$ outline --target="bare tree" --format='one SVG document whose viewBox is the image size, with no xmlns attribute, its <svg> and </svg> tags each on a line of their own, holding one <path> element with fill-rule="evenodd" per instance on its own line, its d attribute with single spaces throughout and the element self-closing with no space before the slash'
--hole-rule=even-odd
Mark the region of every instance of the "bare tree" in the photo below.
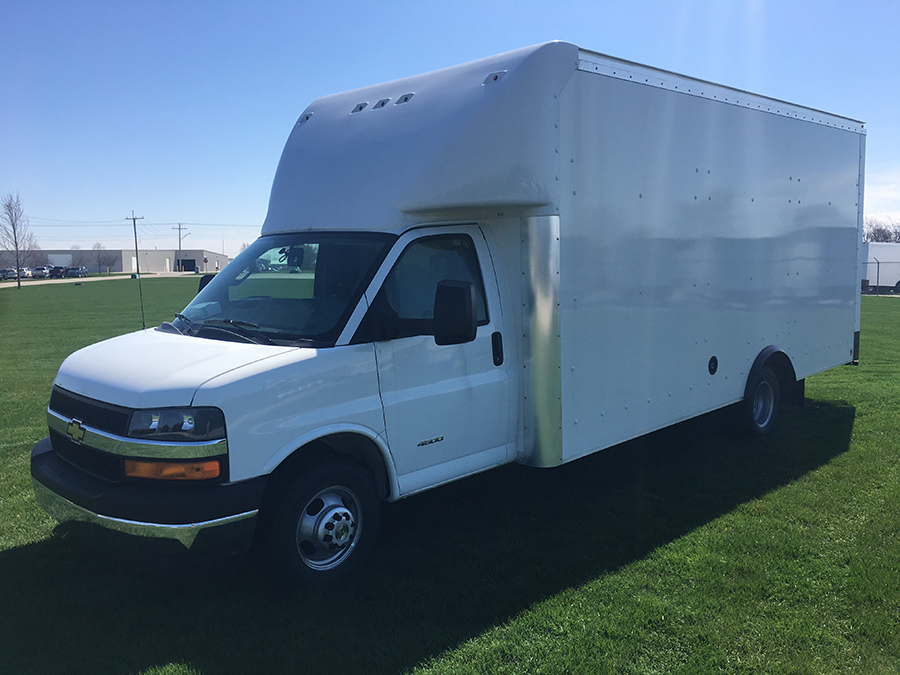
<svg viewBox="0 0 900 675">
<path fill-rule="evenodd" d="M 887 242 L 900 243 L 900 223 L 896 222 L 893 218 L 888 218 L 884 220 L 872 217 L 866 217 L 864 220 L 864 241 L 869 242 Z"/>
<path fill-rule="evenodd" d="M 95 242 L 92 247 L 92 249 L 94 256 L 93 256 L 97 266 L 98 274 L 102 274 L 101 258 L 104 248 L 103 244 L 99 242 Z"/>
<path fill-rule="evenodd" d="M 72 266 L 78 267 L 85 266 L 85 259 L 86 253 L 82 251 L 81 246 L 77 244 L 73 244 L 70 248 L 72 252 L 71 257 L 71 261 Z"/>
<path fill-rule="evenodd" d="M 243 251 L 250 246 L 248 242 L 242 242 L 242 243 L 239 250 L 242 252 Z"/>
<path fill-rule="evenodd" d="M 114 264 L 116 260 L 116 255 L 109 251 L 107 251 L 102 243 L 96 242 L 92 247 L 95 262 L 96 262 L 98 270 L 98 274 L 102 274 L 104 266 L 108 268 Z"/>
<path fill-rule="evenodd" d="M 28 264 L 37 245 L 33 235 L 30 231 L 28 220 L 24 213 L 20 195 L 9 193 L 4 196 L 0 205 L 0 246 L 14 252 L 17 286 L 21 288 L 20 270 Z"/>
</svg>

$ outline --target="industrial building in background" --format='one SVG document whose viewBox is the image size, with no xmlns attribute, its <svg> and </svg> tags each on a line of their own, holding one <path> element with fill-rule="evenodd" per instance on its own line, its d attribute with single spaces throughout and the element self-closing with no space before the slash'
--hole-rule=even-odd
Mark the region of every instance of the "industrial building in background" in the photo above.
<svg viewBox="0 0 900 675">
<path fill-rule="evenodd" d="M 30 252 L 28 268 L 61 266 L 66 267 L 85 267 L 90 274 L 134 273 L 185 272 L 215 272 L 223 268 L 230 259 L 227 255 L 202 249 L 165 249 L 139 250 L 137 256 L 134 249 L 93 249 L 58 249 L 36 250 Z M 15 263 L 14 253 L 10 251 L 0 251 L 0 267 L 14 268 Z"/>
</svg>

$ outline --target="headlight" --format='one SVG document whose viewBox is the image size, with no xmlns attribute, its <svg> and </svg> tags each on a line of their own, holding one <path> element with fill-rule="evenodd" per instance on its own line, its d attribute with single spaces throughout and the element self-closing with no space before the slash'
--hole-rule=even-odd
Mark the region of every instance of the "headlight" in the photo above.
<svg viewBox="0 0 900 675">
<path fill-rule="evenodd" d="M 225 439 L 225 424 L 223 412 L 217 408 L 205 407 L 192 407 L 190 408 L 169 408 L 138 410 L 133 413 L 128 432 L 129 437 L 147 440 L 170 441 L 203 441 Z"/>
</svg>

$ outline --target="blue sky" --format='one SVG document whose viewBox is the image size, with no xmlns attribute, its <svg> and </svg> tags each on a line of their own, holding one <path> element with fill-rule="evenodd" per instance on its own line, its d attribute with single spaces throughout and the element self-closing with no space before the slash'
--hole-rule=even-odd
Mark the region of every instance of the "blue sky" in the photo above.
<svg viewBox="0 0 900 675">
<path fill-rule="evenodd" d="M 145 217 L 137 226 L 142 248 L 176 248 L 178 223 L 187 223 L 185 245 L 236 254 L 241 243 L 253 241 L 265 216 L 271 181 L 286 138 L 301 110 L 322 95 L 424 72 L 551 39 L 569 40 L 585 48 L 854 118 L 867 122 L 866 215 L 900 217 L 900 56 L 895 46 L 900 7 L 897 1 L 713 0 L 552 1 L 510 0 L 450 1 L 234 2 L 203 0 L 0 0 L 0 71 L 4 85 L 0 114 L 0 193 L 18 192 L 41 248 L 91 247 L 97 240 L 110 249 L 133 246 L 130 213 Z"/>
</svg>

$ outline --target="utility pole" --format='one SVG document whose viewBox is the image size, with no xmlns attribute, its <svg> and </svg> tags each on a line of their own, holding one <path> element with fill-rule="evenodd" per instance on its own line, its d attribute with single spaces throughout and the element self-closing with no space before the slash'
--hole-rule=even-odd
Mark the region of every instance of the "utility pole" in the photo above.
<svg viewBox="0 0 900 675">
<path fill-rule="evenodd" d="M 145 218 L 143 217 L 134 217 L 134 212 L 132 209 L 132 217 L 126 217 L 125 220 L 132 220 L 133 224 L 134 233 L 135 249 L 135 259 L 136 271 L 138 279 L 140 279 L 140 269 L 139 262 L 138 245 L 138 241 L 136 229 L 136 220 Z"/>
<path fill-rule="evenodd" d="M 137 277 L 139 284 L 139 289 L 142 320 L 142 329 L 146 329 L 143 304 L 139 259 L 138 242 L 136 228 L 136 219 L 143 219 L 143 217 L 136 217 L 132 209 L 132 216 L 124 218 L 127 220 L 132 220 L 134 232 L 135 248 L 135 262 Z"/>
<path fill-rule="evenodd" d="M 183 271 L 181 268 L 181 248 L 182 236 L 181 231 L 185 228 L 182 223 L 178 223 L 177 227 L 171 228 L 178 231 L 178 251 L 177 262 L 176 267 L 179 272 Z M 190 233 L 185 233 L 183 237 L 189 236 Z"/>
</svg>

